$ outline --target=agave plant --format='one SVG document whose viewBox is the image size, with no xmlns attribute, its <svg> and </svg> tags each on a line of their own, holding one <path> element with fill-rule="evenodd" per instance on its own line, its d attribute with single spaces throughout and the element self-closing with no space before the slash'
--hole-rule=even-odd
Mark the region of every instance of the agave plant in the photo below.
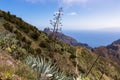
<svg viewBox="0 0 120 80">
<path fill-rule="evenodd" d="M 38 58 L 34 58 L 30 56 L 28 57 L 27 57 L 26 61 L 26 65 L 27 63 L 30 67 L 31 68 L 35 71 L 36 71 L 38 76 L 37 79 L 40 80 L 52 80 L 50 79 L 55 80 L 65 80 L 65 77 L 63 73 L 61 72 L 59 72 L 59 70 L 56 65 L 57 64 L 52 64 L 52 62 L 50 61 L 46 61 L 45 58 L 41 58 L 37 57 Z"/>
</svg>

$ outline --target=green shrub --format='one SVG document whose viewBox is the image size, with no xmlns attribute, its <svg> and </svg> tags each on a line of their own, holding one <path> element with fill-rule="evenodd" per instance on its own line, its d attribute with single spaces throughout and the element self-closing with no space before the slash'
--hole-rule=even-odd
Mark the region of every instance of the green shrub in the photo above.
<svg viewBox="0 0 120 80">
<path fill-rule="evenodd" d="M 41 53 L 42 52 L 41 48 L 37 48 L 36 51 L 36 53 Z"/>
<path fill-rule="evenodd" d="M 39 34 L 35 33 L 31 33 L 31 38 L 35 40 L 38 40 L 39 36 Z"/>
<path fill-rule="evenodd" d="M 20 66 L 16 69 L 15 74 L 21 77 L 27 78 L 25 79 L 27 80 L 36 80 L 36 78 L 37 74 L 30 69 L 29 67 L 25 65 L 22 65 Z"/>
<path fill-rule="evenodd" d="M 24 25 L 21 25 L 19 26 L 22 31 L 26 33 L 29 33 L 29 28 L 28 27 Z"/>
<path fill-rule="evenodd" d="M 13 26 L 12 26 L 8 23 L 4 23 L 3 25 L 5 29 L 6 29 L 11 32 L 13 31 Z"/>
<path fill-rule="evenodd" d="M 75 59 L 76 57 L 76 55 L 72 54 L 70 55 L 70 59 Z"/>
<path fill-rule="evenodd" d="M 43 48 L 47 48 L 49 46 L 47 42 L 43 41 L 42 40 L 39 44 L 39 46 Z"/>
</svg>

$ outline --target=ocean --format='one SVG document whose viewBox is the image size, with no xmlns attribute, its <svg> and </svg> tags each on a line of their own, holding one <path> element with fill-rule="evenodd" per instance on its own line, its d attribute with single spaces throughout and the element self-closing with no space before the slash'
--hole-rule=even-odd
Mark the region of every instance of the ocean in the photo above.
<svg viewBox="0 0 120 80">
<path fill-rule="evenodd" d="M 110 44 L 114 41 L 120 39 L 120 32 L 112 32 L 98 31 L 79 31 L 65 30 L 67 31 L 63 31 L 63 33 L 74 38 L 79 42 L 84 43 L 86 43 L 90 46 L 94 48 L 94 47 L 105 46 Z"/>
</svg>

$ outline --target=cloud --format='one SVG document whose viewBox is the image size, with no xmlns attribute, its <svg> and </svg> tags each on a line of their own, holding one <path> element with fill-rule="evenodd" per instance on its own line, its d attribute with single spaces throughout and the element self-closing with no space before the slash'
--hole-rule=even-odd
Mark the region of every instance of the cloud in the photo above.
<svg viewBox="0 0 120 80">
<path fill-rule="evenodd" d="M 56 1 L 61 4 L 61 3 L 64 4 L 68 4 L 81 3 L 85 3 L 93 0 L 24 0 L 24 1 L 32 3 L 45 2 L 55 1 L 56 3 Z"/>
<path fill-rule="evenodd" d="M 68 15 L 72 16 L 76 16 L 78 14 L 75 12 L 70 12 L 72 13 L 68 13 Z"/>
<path fill-rule="evenodd" d="M 62 3 L 67 4 L 80 3 L 85 3 L 91 0 L 60 0 Z"/>
</svg>

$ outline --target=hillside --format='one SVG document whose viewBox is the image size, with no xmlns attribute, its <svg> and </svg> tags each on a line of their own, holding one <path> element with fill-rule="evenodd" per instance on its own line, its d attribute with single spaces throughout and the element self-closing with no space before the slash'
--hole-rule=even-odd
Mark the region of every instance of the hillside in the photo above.
<svg viewBox="0 0 120 80">
<path fill-rule="evenodd" d="M 7 60 L 12 63 L 16 63 L 14 65 L 18 68 L 20 67 L 17 63 L 25 64 L 25 62 L 28 57 L 28 56 L 37 57 L 44 57 L 46 61 L 51 61 L 52 65 L 56 64 L 58 72 L 64 72 L 61 74 L 66 76 L 66 79 L 61 79 L 64 80 L 73 80 L 72 76 L 77 77 L 79 73 L 80 74 L 84 74 L 85 77 L 87 73 L 88 73 L 92 65 L 98 56 L 99 55 L 97 55 L 93 53 L 89 50 L 83 47 L 74 47 L 67 44 L 61 41 L 52 39 L 52 38 L 43 32 L 37 29 L 36 27 L 29 24 L 24 21 L 20 18 L 19 18 L 14 15 L 10 15 L 12 14 L 9 12 L 0 11 L 0 50 L 2 51 L 0 57 L 4 57 L 4 55 L 7 55 L 6 60 Z M 103 57 L 99 57 L 99 59 L 98 59 L 93 67 L 87 77 L 91 79 L 89 80 L 100 80 L 101 77 L 104 80 L 120 80 L 120 75 L 119 77 L 120 72 L 120 68 L 113 64 L 114 63 L 110 61 Z M 22 69 L 24 69 L 31 72 L 30 77 L 29 75 L 25 76 L 24 77 L 20 71 L 22 70 L 18 71 L 19 75 L 16 73 L 10 73 L 13 71 L 8 71 L 10 70 L 5 68 L 7 68 L 7 62 L 4 66 L 3 64 L 4 67 L 0 67 L 0 78 L 3 80 L 5 80 L 2 78 L 7 78 L 4 76 L 10 77 L 10 80 L 14 80 L 12 76 L 15 75 L 19 77 L 17 78 L 24 78 L 21 80 L 35 80 L 36 75 L 37 71 L 34 71 L 27 68 L 29 66 L 25 65 L 28 66 Z M 41 79 L 44 75 L 45 74 L 39 73 L 41 74 L 40 77 L 41 80 L 45 80 L 46 79 Z M 11 70 L 15 71 L 11 64 Z M 2 71 L 4 69 L 3 68 L 7 69 L 6 70 L 6 72 Z M 2 63 L 5 61 L 0 60 L 0 63 Z M 57 79 L 53 79 L 53 78 L 50 80 L 59 80 Z M 35 59 L 36 61 L 38 60 L 36 59 Z M 10 56 L 10 60 L 9 58 Z M 6 73 L 7 71 L 7 75 Z"/>
<path fill-rule="evenodd" d="M 93 53 L 94 52 L 101 55 L 102 56 L 114 62 L 114 64 L 118 65 L 119 67 L 120 65 L 120 39 L 119 39 L 115 41 L 114 42 L 107 46 L 103 46 L 93 49 Z"/>
</svg>

